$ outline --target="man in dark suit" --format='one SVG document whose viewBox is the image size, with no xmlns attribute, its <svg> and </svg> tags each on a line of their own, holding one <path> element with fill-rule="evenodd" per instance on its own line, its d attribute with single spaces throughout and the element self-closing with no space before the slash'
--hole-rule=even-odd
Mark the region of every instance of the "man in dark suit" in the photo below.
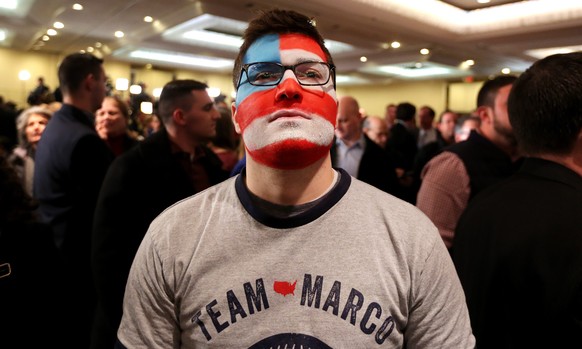
<svg viewBox="0 0 582 349">
<path fill-rule="evenodd" d="M 164 128 L 149 137 L 141 143 L 116 159 L 107 173 L 97 207 L 95 218 L 92 259 L 98 296 L 97 314 L 94 326 L 92 348 L 112 348 L 115 342 L 117 329 L 121 320 L 123 299 L 127 277 L 135 254 L 151 222 L 162 211 L 176 202 L 203 190 L 227 178 L 229 174 L 221 169 L 222 162 L 205 144 L 215 135 L 216 121 L 221 115 L 206 91 L 207 84 L 192 80 L 174 80 L 164 87 L 159 100 L 158 109 Z"/>
<path fill-rule="evenodd" d="M 339 99 L 336 133 L 336 139 L 331 149 L 332 163 L 334 167 L 339 167 L 345 169 L 350 175 L 382 190 L 397 196 L 399 195 L 399 188 L 394 167 L 384 150 L 365 135 L 362 130 L 362 116 L 359 110 L 358 102 L 352 97 L 345 96 Z"/>
<path fill-rule="evenodd" d="M 90 264 L 90 248 L 93 217 L 99 191 L 107 169 L 113 158 L 113 154 L 95 131 L 93 113 L 99 108 L 105 95 L 105 74 L 101 60 L 90 54 L 72 54 L 64 58 L 58 69 L 59 82 L 63 92 L 63 107 L 55 113 L 45 130 L 36 150 L 33 192 L 40 205 L 39 210 L 42 220 L 50 224 L 53 231 L 55 243 L 65 260 L 67 279 L 71 282 L 70 309 L 63 310 L 72 312 L 67 323 L 62 324 L 63 330 L 70 334 L 70 343 L 77 348 L 89 347 L 91 325 L 96 299 L 92 279 Z"/>
</svg>

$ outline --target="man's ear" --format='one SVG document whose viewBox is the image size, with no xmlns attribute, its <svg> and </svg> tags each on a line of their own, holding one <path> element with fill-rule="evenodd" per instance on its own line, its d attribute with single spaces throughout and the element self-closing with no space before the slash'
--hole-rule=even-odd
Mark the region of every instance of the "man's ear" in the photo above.
<svg viewBox="0 0 582 349">
<path fill-rule="evenodd" d="M 486 125 L 492 122 L 493 122 L 492 108 L 491 108 L 487 106 L 479 106 L 476 111 L 478 116 L 479 116 L 482 125 Z"/>
<path fill-rule="evenodd" d="M 232 102 L 231 105 L 231 109 L 232 121 L 234 125 L 235 129 L 235 131 L 239 134 L 241 134 L 241 130 L 238 122 L 237 121 L 237 110 L 235 102 Z"/>
<path fill-rule="evenodd" d="M 182 109 L 178 108 L 174 110 L 172 114 L 172 119 L 175 125 L 183 125 L 186 123 L 185 120 L 184 114 Z"/>
</svg>

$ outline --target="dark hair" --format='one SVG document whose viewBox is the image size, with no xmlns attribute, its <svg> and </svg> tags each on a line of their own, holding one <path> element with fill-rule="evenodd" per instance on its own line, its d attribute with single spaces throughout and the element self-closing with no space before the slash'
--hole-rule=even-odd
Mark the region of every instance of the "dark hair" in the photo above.
<svg viewBox="0 0 582 349">
<path fill-rule="evenodd" d="M 404 102 L 397 105 L 396 114 L 396 119 L 407 121 L 414 119 L 414 118 L 416 114 L 416 107 L 412 104 L 408 102 Z"/>
<path fill-rule="evenodd" d="M 240 48 L 239 53 L 235 60 L 233 72 L 233 82 L 235 89 L 237 89 L 241 71 L 243 58 L 249 48 L 256 40 L 265 35 L 270 34 L 289 34 L 294 33 L 303 34 L 315 40 L 319 45 L 323 51 L 329 64 L 333 64 L 332 58 L 324 43 L 324 39 L 317 30 L 311 19 L 304 15 L 294 11 L 289 10 L 273 9 L 273 10 L 261 12 L 258 17 L 252 20 L 244 33 L 243 38 L 244 41 Z"/>
<path fill-rule="evenodd" d="M 110 99 L 114 101 L 116 105 L 116 106 L 120 111 L 122 115 L 126 120 L 130 120 L 130 108 L 126 102 L 120 97 L 115 95 L 111 95 L 113 96 L 107 96 L 103 99 Z"/>
<path fill-rule="evenodd" d="M 175 109 L 180 108 L 185 110 L 189 109 L 194 101 L 191 92 L 194 90 L 205 90 L 208 88 L 208 84 L 194 80 L 189 79 L 185 80 L 174 80 L 168 83 L 163 87 L 158 104 L 158 114 L 161 120 L 164 124 L 170 120 Z"/>
<path fill-rule="evenodd" d="M 96 77 L 99 77 L 101 73 L 101 68 L 103 60 L 87 53 L 74 53 L 76 54 L 71 54 L 65 57 L 59 66 L 58 71 L 58 76 L 61 90 L 65 93 L 69 93 L 76 92 L 80 87 L 83 81 L 88 75 L 92 74 Z"/>
<path fill-rule="evenodd" d="M 429 115 L 434 119 L 434 118 L 436 114 L 435 110 L 428 106 L 422 106 L 421 109 L 423 109 L 427 110 Z"/>
<path fill-rule="evenodd" d="M 235 131 L 230 109 L 221 107 L 217 108 L 220 113 L 220 118 L 216 122 L 216 135 L 212 139 L 212 144 L 217 147 L 233 150 L 237 150 L 237 140 L 235 135 Z"/>
<path fill-rule="evenodd" d="M 494 107 L 495 99 L 498 93 L 499 89 L 512 84 L 516 81 L 517 77 L 510 75 L 499 75 L 492 79 L 485 82 L 480 89 L 477 98 L 477 107 L 486 106 L 493 108 Z"/>
<path fill-rule="evenodd" d="M 525 71 L 514 84 L 508 100 L 508 106 L 509 118 L 521 149 L 525 153 L 530 155 L 543 154 L 566 154 L 571 152 L 582 127 L 582 51 L 573 53 L 553 55 L 538 61 Z"/>
</svg>

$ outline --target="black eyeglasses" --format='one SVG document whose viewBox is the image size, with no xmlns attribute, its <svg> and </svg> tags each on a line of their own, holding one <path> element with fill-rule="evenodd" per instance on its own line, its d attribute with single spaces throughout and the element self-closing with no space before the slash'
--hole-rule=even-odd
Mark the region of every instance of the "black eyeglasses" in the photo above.
<svg viewBox="0 0 582 349">
<path fill-rule="evenodd" d="M 281 64 L 273 62 L 258 62 L 242 65 L 241 74 L 239 80 L 239 87 L 242 81 L 242 75 L 245 71 L 249 83 L 254 86 L 274 86 L 280 83 L 286 70 L 292 70 L 300 84 L 304 86 L 317 86 L 324 85 L 329 82 L 330 78 L 335 72 L 335 66 L 324 62 L 304 62 L 289 66 L 285 66 Z"/>
</svg>

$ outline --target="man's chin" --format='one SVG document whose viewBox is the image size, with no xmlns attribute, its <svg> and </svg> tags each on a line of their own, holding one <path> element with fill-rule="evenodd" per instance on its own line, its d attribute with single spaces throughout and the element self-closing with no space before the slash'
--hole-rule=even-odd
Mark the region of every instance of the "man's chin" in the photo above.
<svg viewBox="0 0 582 349">
<path fill-rule="evenodd" d="M 331 145 L 319 145 L 303 139 L 289 139 L 271 144 L 259 149 L 251 150 L 247 149 L 249 155 L 257 162 L 269 167 L 277 169 L 288 170 L 301 169 L 309 166 L 326 156 L 329 152 Z"/>
</svg>

